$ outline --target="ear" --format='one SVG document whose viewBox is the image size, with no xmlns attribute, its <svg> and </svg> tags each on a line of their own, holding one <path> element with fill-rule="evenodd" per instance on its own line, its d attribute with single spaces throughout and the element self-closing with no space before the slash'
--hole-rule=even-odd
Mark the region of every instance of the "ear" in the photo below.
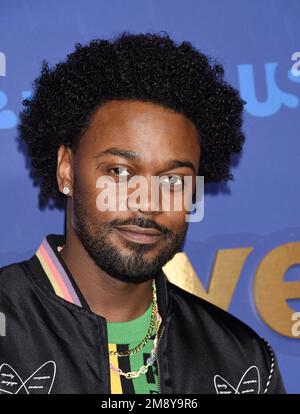
<svg viewBox="0 0 300 414">
<path fill-rule="evenodd" d="M 58 150 L 57 159 L 57 169 L 56 173 L 58 186 L 60 191 L 61 192 L 69 196 L 72 196 L 73 182 L 73 155 L 72 150 L 68 147 L 61 145 Z M 65 191 L 69 188 L 69 192 Z"/>
</svg>

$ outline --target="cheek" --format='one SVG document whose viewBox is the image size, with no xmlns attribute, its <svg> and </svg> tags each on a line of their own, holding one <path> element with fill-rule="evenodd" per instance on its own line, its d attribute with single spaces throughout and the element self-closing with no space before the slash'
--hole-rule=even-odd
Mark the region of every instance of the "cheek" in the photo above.
<svg viewBox="0 0 300 414">
<path fill-rule="evenodd" d="M 186 221 L 186 212 L 179 211 L 179 212 L 174 211 L 172 212 L 166 212 L 162 213 L 163 215 L 162 220 L 159 220 L 161 224 L 166 227 L 174 233 L 178 234 L 185 230 L 186 227 L 188 223 Z"/>
<path fill-rule="evenodd" d="M 81 160 L 76 163 L 74 175 L 74 189 L 75 197 L 80 199 L 80 204 L 84 206 L 88 211 L 94 215 L 100 212 L 97 206 L 97 202 L 99 195 L 101 191 L 97 186 L 97 181 L 99 177 L 99 173 L 96 169 L 88 165 L 88 162 Z"/>
<path fill-rule="evenodd" d="M 85 181 L 81 179 L 76 181 L 76 183 L 74 187 L 74 196 L 77 200 L 79 199 L 80 200 L 80 204 L 86 211 L 87 212 L 92 213 L 94 216 L 97 212 L 97 208 L 96 204 L 97 194 L 96 190 L 90 183 Z"/>
</svg>

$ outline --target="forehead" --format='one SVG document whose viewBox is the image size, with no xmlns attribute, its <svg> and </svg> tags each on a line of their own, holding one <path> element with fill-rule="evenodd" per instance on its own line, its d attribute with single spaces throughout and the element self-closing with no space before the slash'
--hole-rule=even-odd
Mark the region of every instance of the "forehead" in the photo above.
<svg viewBox="0 0 300 414">
<path fill-rule="evenodd" d="M 134 151 L 140 154 L 141 158 L 145 160 L 149 159 L 154 156 L 157 161 L 161 159 L 181 156 L 191 158 L 197 162 L 197 158 L 200 154 L 200 149 L 198 135 L 197 131 L 193 123 L 187 118 L 184 115 L 150 102 L 132 101 L 121 101 L 115 100 L 107 103 L 102 106 L 96 111 L 91 119 L 89 127 L 83 136 L 80 145 L 84 151 L 94 155 L 99 152 L 111 147 L 117 147 Z"/>
</svg>

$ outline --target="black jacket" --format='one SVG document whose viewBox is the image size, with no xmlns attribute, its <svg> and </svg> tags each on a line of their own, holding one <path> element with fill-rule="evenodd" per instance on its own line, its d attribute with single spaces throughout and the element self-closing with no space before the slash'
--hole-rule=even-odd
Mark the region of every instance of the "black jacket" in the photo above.
<svg viewBox="0 0 300 414">
<path fill-rule="evenodd" d="M 87 393 L 110 394 L 110 375 L 107 339 L 106 320 L 102 317 L 92 313 L 86 304 L 82 307 L 70 303 L 56 295 L 47 280 L 35 254 L 30 260 L 0 268 L 0 312 L 5 315 L 6 325 L 6 336 L 0 336 L 0 393 Z M 162 272 L 156 277 L 158 307 L 163 320 L 158 353 L 159 392 L 168 394 L 262 393 L 285 393 L 273 352 L 267 343 L 245 324 L 221 309 L 171 284 Z M 63 236 L 50 236 L 51 241 L 57 245 L 64 243 Z"/>
</svg>

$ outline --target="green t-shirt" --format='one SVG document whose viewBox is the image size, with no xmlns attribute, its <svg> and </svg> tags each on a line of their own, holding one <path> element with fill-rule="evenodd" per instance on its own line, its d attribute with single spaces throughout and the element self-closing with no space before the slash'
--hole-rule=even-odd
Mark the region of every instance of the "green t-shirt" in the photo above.
<svg viewBox="0 0 300 414">
<path fill-rule="evenodd" d="M 150 323 L 152 306 L 151 304 L 147 311 L 137 319 L 126 322 L 116 323 L 107 323 L 108 334 L 109 351 L 114 351 L 123 352 L 133 348 L 139 344 L 145 337 L 147 333 Z M 154 365 L 150 366 L 146 374 L 140 374 L 139 378 L 128 379 L 115 373 L 112 369 L 110 370 L 111 378 L 111 394 L 149 394 L 158 393 L 158 379 L 157 362 L 155 361 Z M 110 356 L 110 361 L 115 367 L 120 368 L 123 372 L 134 371 L 138 371 L 141 366 L 146 364 L 147 359 L 150 357 L 150 353 L 154 346 L 153 342 L 155 335 L 153 335 L 144 348 L 137 352 L 136 354 L 124 357 Z"/>
</svg>

